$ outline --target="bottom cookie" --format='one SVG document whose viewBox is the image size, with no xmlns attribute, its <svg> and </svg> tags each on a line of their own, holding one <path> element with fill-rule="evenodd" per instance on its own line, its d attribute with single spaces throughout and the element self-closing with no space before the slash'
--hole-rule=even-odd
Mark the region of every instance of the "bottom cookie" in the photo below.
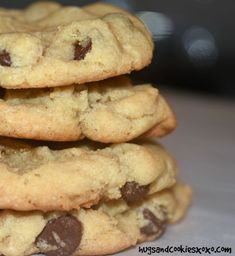
<svg viewBox="0 0 235 256">
<path fill-rule="evenodd" d="M 21 212 L 2 210 L 0 213 L 0 255 L 9 256 L 19 256 L 30 255 L 38 253 L 43 253 L 48 256 L 93 255 L 103 255 L 118 252 L 143 241 L 157 239 L 164 233 L 168 223 L 174 223 L 180 220 L 184 215 L 191 201 L 191 191 L 190 187 L 181 184 L 177 184 L 170 189 L 166 189 L 149 197 L 144 201 L 134 205 L 127 205 L 125 202 L 120 200 L 98 205 L 90 209 L 82 209 L 79 211 L 43 213 L 38 211 L 30 212 Z"/>
</svg>

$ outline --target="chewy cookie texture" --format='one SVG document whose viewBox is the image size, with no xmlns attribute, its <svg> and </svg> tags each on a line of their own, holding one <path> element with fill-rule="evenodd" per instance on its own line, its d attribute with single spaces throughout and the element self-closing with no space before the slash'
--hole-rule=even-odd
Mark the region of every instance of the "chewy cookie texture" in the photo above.
<svg viewBox="0 0 235 256">
<path fill-rule="evenodd" d="M 146 143 L 142 145 L 132 144 L 133 143 L 118 144 L 100 149 L 87 143 L 83 146 L 76 146 L 58 150 L 54 150 L 47 147 L 36 147 L 26 143 L 1 139 L 0 178 L 0 208 L 5 209 L 24 210 L 42 210 L 42 211 L 79 209 L 81 207 L 90 207 L 102 200 L 110 200 L 122 198 L 129 202 L 135 202 L 146 196 L 171 186 L 175 183 L 176 170 L 177 170 L 175 162 L 162 146 L 156 144 Z"/>
<path fill-rule="evenodd" d="M 84 83 L 88 82 L 101 80 L 118 75 L 129 73 L 134 70 L 138 70 L 150 64 L 153 51 L 153 45 L 150 33 L 140 20 L 132 15 L 118 8 L 112 7 L 105 4 L 95 4 L 84 8 L 74 7 L 63 7 L 58 4 L 38 2 L 24 10 L 13 10 L 1 9 L 0 12 L 1 23 L 0 28 L 0 86 L 7 88 L 27 88 L 50 87 Z"/>
<path fill-rule="evenodd" d="M 154 132 L 154 136 L 161 137 L 171 132 L 176 127 L 176 120 L 173 112 L 165 100 L 160 94 L 158 90 L 147 84 L 143 85 L 134 86 L 128 77 L 123 76 L 89 84 L 82 85 L 78 85 L 56 88 L 31 89 L 17 90 L 2 90 L 2 99 L 0 99 L 0 135 L 4 136 L 42 140 L 59 141 L 76 141 L 84 138 L 105 143 L 115 143 L 126 142 L 148 132 L 151 128 Z"/>
<path fill-rule="evenodd" d="M 142 242 L 157 239 L 164 233 L 168 225 L 176 222 L 183 218 L 191 202 L 191 188 L 177 181 L 177 166 L 174 159 L 160 144 L 145 139 L 149 137 L 164 137 L 176 128 L 176 118 L 173 111 L 157 89 L 150 84 L 142 84 L 134 85 L 125 74 L 141 69 L 150 64 L 153 53 L 153 44 L 150 32 L 139 19 L 126 11 L 104 3 L 98 3 L 81 7 L 69 6 L 65 7 L 53 2 L 38 2 L 23 10 L 8 10 L 0 7 L 0 137 L 0 153 L 0 256 L 28 256 L 38 254 L 48 256 L 104 255 L 118 252 Z"/>
<path fill-rule="evenodd" d="M 156 239 L 163 234 L 168 224 L 177 222 L 183 217 L 189 205 L 191 196 L 191 189 L 187 186 L 181 184 L 177 184 L 170 189 L 167 189 L 146 198 L 138 203 L 131 204 L 127 204 L 123 201 L 118 201 L 99 204 L 92 209 L 82 209 L 79 211 L 73 211 L 68 213 L 60 212 L 43 213 L 41 212 L 29 212 L 23 213 L 11 211 L 4 211 L 0 212 L 0 252 L 4 255 L 15 256 L 30 255 L 34 253 L 44 253 L 48 256 L 68 255 L 103 255 L 117 252 L 143 241 Z"/>
</svg>

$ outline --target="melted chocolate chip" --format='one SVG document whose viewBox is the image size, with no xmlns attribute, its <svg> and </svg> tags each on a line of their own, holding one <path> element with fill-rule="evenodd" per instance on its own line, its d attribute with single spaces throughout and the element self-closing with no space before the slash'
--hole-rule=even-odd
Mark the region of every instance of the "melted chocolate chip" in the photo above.
<svg viewBox="0 0 235 256">
<path fill-rule="evenodd" d="M 74 60 L 83 60 L 88 52 L 90 52 L 92 48 L 92 41 L 89 37 L 88 40 L 80 42 L 78 41 L 76 42 L 75 47 L 74 56 Z"/>
<path fill-rule="evenodd" d="M 5 66 L 9 66 L 7 67 L 11 66 L 12 63 L 11 60 L 10 54 L 5 50 L 0 50 L 0 65 Z"/>
<path fill-rule="evenodd" d="M 122 198 L 128 203 L 132 203 L 137 202 L 144 198 L 148 193 L 150 188 L 149 185 L 141 186 L 138 183 L 134 182 L 128 182 L 119 190 L 121 190 Z"/>
<path fill-rule="evenodd" d="M 155 236 L 155 238 L 159 238 L 165 232 L 167 224 L 167 216 L 165 210 L 163 210 L 163 218 L 162 220 L 157 217 L 148 209 L 144 209 L 143 214 L 144 218 L 150 222 L 145 226 L 140 229 L 141 233 L 148 236 Z"/>
<path fill-rule="evenodd" d="M 83 227 L 81 222 L 80 222 L 74 217 L 70 215 L 65 215 L 67 216 L 62 216 L 56 219 L 49 221 L 46 226 L 41 233 L 37 237 L 35 242 L 37 247 L 40 249 L 41 253 L 43 253 L 47 256 L 71 256 L 76 250 L 80 244 L 83 232 Z"/>
</svg>

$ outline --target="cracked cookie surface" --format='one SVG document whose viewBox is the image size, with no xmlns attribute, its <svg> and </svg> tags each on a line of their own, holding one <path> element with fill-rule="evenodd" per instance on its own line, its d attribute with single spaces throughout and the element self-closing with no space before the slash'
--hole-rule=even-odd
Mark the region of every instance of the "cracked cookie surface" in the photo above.
<svg viewBox="0 0 235 256">
<path fill-rule="evenodd" d="M 118 8 L 105 4 L 99 4 L 87 6 L 82 8 L 76 7 L 63 7 L 58 4 L 38 2 L 21 11 L 14 10 L 0 9 L 0 17 L 1 21 L 0 30 L 0 85 L 5 88 L 27 88 L 50 87 L 84 83 L 102 80 L 111 77 L 129 73 L 134 70 L 139 70 L 148 65 L 151 61 L 153 50 L 153 44 L 150 33 L 140 20 L 129 13 Z"/>
<path fill-rule="evenodd" d="M 136 204 L 128 205 L 122 200 L 98 204 L 95 209 L 81 209 L 80 211 L 43 213 L 39 211 L 30 212 L 4 211 L 0 211 L 0 253 L 6 256 L 24 256 L 42 252 L 49 256 L 60 255 L 66 256 L 77 255 L 102 255 L 114 253 L 120 251 L 144 241 L 158 239 L 165 231 L 168 224 L 177 222 L 184 216 L 191 201 L 191 190 L 189 186 L 178 183 L 170 188 L 154 194 Z"/>
<path fill-rule="evenodd" d="M 161 190 L 174 184 L 177 168 L 174 159 L 168 154 L 164 148 L 157 144 L 145 143 L 141 145 L 127 143 L 121 144 L 116 144 L 102 148 L 91 145 L 85 141 L 83 145 L 63 146 L 58 149 L 58 145 L 50 145 L 51 149 L 46 146 L 33 146 L 28 143 L 21 142 L 19 143 L 15 140 L 11 140 L 1 139 L 0 178 L 0 209 L 12 209 L 21 211 L 34 210 L 40 210 L 44 211 L 55 210 L 69 210 L 92 206 L 101 200 L 107 201 L 107 200 L 123 198 L 130 204 L 141 199 L 148 195 Z"/>
<path fill-rule="evenodd" d="M 126 142 L 139 136 L 151 129 L 155 130 L 155 136 L 161 137 L 172 131 L 176 126 L 176 119 L 173 112 L 165 100 L 160 94 L 158 90 L 150 85 L 143 85 L 133 86 L 128 77 L 119 77 L 110 79 L 100 82 L 96 82 L 89 85 L 81 85 L 56 88 L 13 90 L 6 90 L 2 92 L 3 96 L 0 100 L 0 135 L 11 137 L 55 141 L 76 141 L 84 138 L 105 143 L 115 143 Z"/>
</svg>

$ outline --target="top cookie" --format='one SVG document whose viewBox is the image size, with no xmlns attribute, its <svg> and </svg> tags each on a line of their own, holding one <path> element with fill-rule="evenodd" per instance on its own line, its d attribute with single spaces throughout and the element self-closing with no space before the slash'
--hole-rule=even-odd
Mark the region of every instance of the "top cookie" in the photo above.
<svg viewBox="0 0 235 256">
<path fill-rule="evenodd" d="M 63 7 L 58 4 L 48 2 L 44 3 L 40 2 L 31 6 L 24 10 L 14 10 L 0 9 L 0 85 L 5 88 L 24 88 L 53 87 L 77 83 L 77 84 L 100 80 L 141 69 L 150 63 L 152 58 L 153 46 L 150 33 L 139 19 L 120 9 L 106 4 L 94 4 L 83 8 L 73 7 Z"/>
</svg>

